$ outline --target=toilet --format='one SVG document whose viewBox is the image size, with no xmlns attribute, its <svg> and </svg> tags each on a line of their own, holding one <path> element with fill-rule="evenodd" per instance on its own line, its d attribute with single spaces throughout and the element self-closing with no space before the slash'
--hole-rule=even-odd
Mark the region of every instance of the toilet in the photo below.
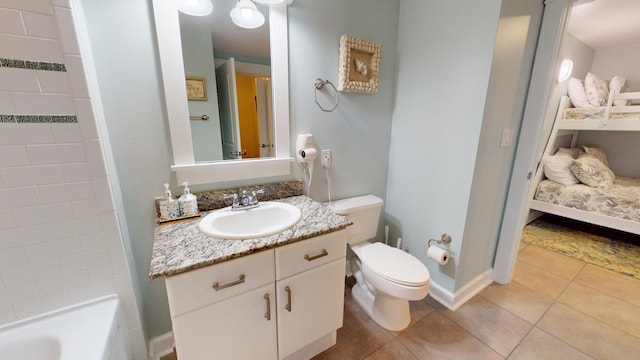
<svg viewBox="0 0 640 360">
<path fill-rule="evenodd" d="M 373 195 L 367 195 L 335 201 L 329 205 L 335 213 L 346 216 L 354 224 L 347 227 L 348 236 L 347 241 L 352 251 L 350 266 L 352 272 L 357 282 L 352 289 L 352 295 L 356 302 L 377 323 L 388 330 L 397 331 L 404 329 L 409 325 L 410 321 L 409 301 L 421 300 L 427 296 L 429 289 L 429 271 L 423 263 L 413 256 L 403 251 L 380 242 L 368 242 L 376 236 L 381 209 L 383 205 L 383 200 Z"/>
</svg>

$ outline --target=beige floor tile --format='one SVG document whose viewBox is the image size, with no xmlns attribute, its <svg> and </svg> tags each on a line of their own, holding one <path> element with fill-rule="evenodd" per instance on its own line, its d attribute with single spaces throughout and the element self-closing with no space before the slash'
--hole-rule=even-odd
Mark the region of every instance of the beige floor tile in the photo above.
<svg viewBox="0 0 640 360">
<path fill-rule="evenodd" d="M 513 280 L 509 285 L 491 284 L 480 292 L 481 296 L 508 310 L 532 324 L 536 323 L 553 303 L 555 299 L 545 294 L 535 291 Z"/>
<path fill-rule="evenodd" d="M 568 279 L 573 279 L 584 266 L 584 263 L 580 261 L 536 246 L 530 245 L 518 254 L 518 260 L 542 267 L 547 271 Z"/>
<path fill-rule="evenodd" d="M 543 293 L 553 298 L 557 298 L 560 294 L 569 284 L 570 280 L 545 270 L 539 265 L 535 265 L 522 261 L 518 261 L 516 264 L 512 280 L 524 285 L 538 292 Z"/>
<path fill-rule="evenodd" d="M 313 358 L 316 359 L 362 359 L 391 340 L 395 335 L 375 323 L 359 306 L 353 299 L 349 288 L 345 297 L 345 310 L 344 314 L 343 327 L 338 330 L 337 335 L 337 341 L 336 345 Z"/>
<path fill-rule="evenodd" d="M 559 340 L 543 331 L 534 327 L 507 359 L 512 360 L 537 360 L 541 359 L 550 360 L 585 360 L 594 359 L 589 356 L 572 347 L 564 342 Z"/>
<path fill-rule="evenodd" d="M 581 284 L 607 294 L 618 298 L 640 307 L 640 280 L 610 271 L 591 265 L 587 265 L 576 277 L 574 281 Z"/>
<path fill-rule="evenodd" d="M 503 356 L 507 356 L 513 350 L 529 331 L 532 325 L 526 321 L 483 297 L 476 296 L 459 308 L 454 312 L 448 311 L 441 311 L 441 313 L 455 322 L 474 336 Z"/>
<path fill-rule="evenodd" d="M 443 315 L 439 311 L 435 311 L 425 317 L 406 331 L 402 332 L 399 336 L 408 349 L 419 359 L 475 359 L 479 360 L 484 359 L 503 359 L 500 355 L 474 337 L 466 331 Z"/>
<path fill-rule="evenodd" d="M 548 333 L 596 359 L 636 360 L 640 358 L 640 338 L 614 328 L 603 322 L 590 317 L 563 304 L 555 303 L 540 321 L 537 326 Z"/>
<path fill-rule="evenodd" d="M 559 298 L 558 302 L 562 303 L 572 308 L 604 322 L 611 326 L 629 333 L 640 338 L 640 307 L 628 303 L 619 299 L 597 291 L 576 283 L 572 283 Z"/>
<path fill-rule="evenodd" d="M 395 338 L 389 342 L 382 347 L 375 351 L 370 355 L 365 358 L 365 360 L 419 360 L 409 350 L 398 338 Z"/>
</svg>

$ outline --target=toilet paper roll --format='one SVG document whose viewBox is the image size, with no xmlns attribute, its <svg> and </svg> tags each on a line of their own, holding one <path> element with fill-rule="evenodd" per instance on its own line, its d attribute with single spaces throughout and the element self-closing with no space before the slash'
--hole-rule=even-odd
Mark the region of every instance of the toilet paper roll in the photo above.
<svg viewBox="0 0 640 360">
<path fill-rule="evenodd" d="M 429 258 L 435 261 L 441 265 L 444 265 L 448 263 L 450 255 L 448 251 L 439 247 L 434 245 L 429 247 L 427 253 L 428 258 Z"/>
</svg>

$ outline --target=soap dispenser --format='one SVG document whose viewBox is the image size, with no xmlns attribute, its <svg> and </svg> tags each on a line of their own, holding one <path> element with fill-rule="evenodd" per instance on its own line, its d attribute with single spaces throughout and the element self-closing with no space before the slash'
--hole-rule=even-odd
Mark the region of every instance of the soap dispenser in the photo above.
<svg viewBox="0 0 640 360">
<path fill-rule="evenodd" d="M 169 184 L 164 184 L 165 190 L 164 196 L 159 203 L 161 219 L 164 221 L 176 219 L 180 216 L 180 208 L 179 201 L 173 198 L 173 196 L 169 188 Z"/>
<path fill-rule="evenodd" d="M 184 190 L 183 194 L 179 197 L 179 203 L 182 216 L 187 216 L 185 217 L 193 216 L 197 216 L 198 212 L 197 197 L 191 193 L 188 187 L 188 182 L 184 182 L 182 185 L 184 186 Z"/>
</svg>

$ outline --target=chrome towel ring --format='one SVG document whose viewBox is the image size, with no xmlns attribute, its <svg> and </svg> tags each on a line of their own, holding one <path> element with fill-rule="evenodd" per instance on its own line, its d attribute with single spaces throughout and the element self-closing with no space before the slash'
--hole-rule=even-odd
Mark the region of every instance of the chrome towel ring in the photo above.
<svg viewBox="0 0 640 360">
<path fill-rule="evenodd" d="M 337 90 L 332 82 L 328 80 L 324 80 L 319 78 L 317 78 L 314 83 L 315 87 L 315 91 L 314 95 L 316 103 L 321 110 L 325 112 L 332 112 L 336 109 L 339 104 L 339 95 Z M 333 107 L 329 109 L 330 108 L 325 108 L 319 103 L 317 98 L 318 90 L 322 90 L 325 85 L 329 85 L 333 90 L 335 94 L 335 103 Z"/>
</svg>

